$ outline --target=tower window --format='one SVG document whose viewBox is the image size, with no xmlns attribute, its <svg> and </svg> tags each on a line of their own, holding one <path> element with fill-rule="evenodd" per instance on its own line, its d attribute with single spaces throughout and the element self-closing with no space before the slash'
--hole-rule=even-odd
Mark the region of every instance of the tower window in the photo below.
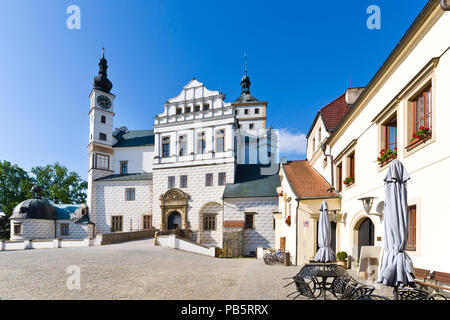
<svg viewBox="0 0 450 320">
<path fill-rule="evenodd" d="M 259 108 L 255 108 L 255 114 L 259 114 Z"/>
<path fill-rule="evenodd" d="M 249 113 L 249 109 L 245 109 L 244 112 L 245 115 L 248 115 Z"/>
<path fill-rule="evenodd" d="M 103 114 L 101 117 L 101 123 L 106 123 L 106 118 Z"/>
<path fill-rule="evenodd" d="M 109 170 L 109 157 L 108 155 L 96 154 L 96 168 L 101 169 Z"/>
<path fill-rule="evenodd" d="M 127 174 L 128 172 L 128 161 L 121 161 L 120 164 L 120 174 Z"/>
<path fill-rule="evenodd" d="M 170 137 L 163 137 L 162 140 L 162 157 L 165 158 L 169 157 L 170 155 Z"/>
<path fill-rule="evenodd" d="M 99 139 L 103 141 L 106 141 L 107 139 L 107 135 L 104 133 L 99 133 Z"/>
<path fill-rule="evenodd" d="M 216 138 L 217 143 L 216 148 L 216 152 L 224 152 L 224 140 L 225 132 L 224 130 L 220 130 L 216 132 L 217 140 Z"/>
</svg>

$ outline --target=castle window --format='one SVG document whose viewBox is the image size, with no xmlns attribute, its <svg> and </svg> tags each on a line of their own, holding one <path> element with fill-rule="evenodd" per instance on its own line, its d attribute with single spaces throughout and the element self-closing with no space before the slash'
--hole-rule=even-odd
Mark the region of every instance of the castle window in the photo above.
<svg viewBox="0 0 450 320">
<path fill-rule="evenodd" d="M 144 230 L 148 230 L 152 229 L 152 215 L 143 215 L 143 228 Z"/>
<path fill-rule="evenodd" d="M 244 226 L 246 229 L 253 229 L 254 227 L 254 213 L 245 213 L 245 217 Z"/>
<path fill-rule="evenodd" d="M 127 174 L 128 172 L 128 161 L 121 161 L 120 164 L 120 174 Z"/>
<path fill-rule="evenodd" d="M 259 114 L 259 108 L 255 108 L 255 114 Z"/>
<path fill-rule="evenodd" d="M 185 156 L 186 154 L 187 143 L 186 142 L 186 137 L 184 136 L 180 136 L 179 139 L 179 156 Z"/>
<path fill-rule="evenodd" d="M 217 140 L 216 148 L 216 152 L 224 152 L 224 141 L 225 131 L 223 130 L 218 130 L 216 134 L 216 142 Z"/>
<path fill-rule="evenodd" d="M 417 133 L 421 127 L 423 127 L 431 129 L 432 125 L 431 116 L 432 112 L 431 103 L 431 86 L 423 91 L 414 99 L 413 104 L 413 110 L 414 114 L 413 121 L 413 133 Z"/>
<path fill-rule="evenodd" d="M 409 206 L 409 210 L 408 212 L 409 216 L 408 223 L 408 240 L 406 248 L 406 250 L 416 251 L 416 205 L 412 205 L 414 206 Z"/>
<path fill-rule="evenodd" d="M 196 105 L 194 108 L 194 112 L 199 112 L 200 110 L 200 105 Z"/>
<path fill-rule="evenodd" d="M 169 176 L 168 179 L 168 189 L 171 189 L 175 187 L 175 176 Z"/>
<path fill-rule="evenodd" d="M 212 186 L 213 184 L 213 174 L 211 173 L 209 173 L 205 175 L 205 186 Z"/>
<path fill-rule="evenodd" d="M 60 227 L 60 232 L 61 236 L 68 236 L 69 234 L 69 224 L 61 224 Z"/>
<path fill-rule="evenodd" d="M 94 166 L 98 169 L 102 169 L 109 170 L 109 157 L 108 155 L 96 154 L 96 166 Z"/>
<path fill-rule="evenodd" d="M 338 164 L 336 168 L 337 170 L 336 174 L 337 176 L 337 187 L 338 191 L 342 191 L 343 177 L 342 166 L 342 162 Z"/>
<path fill-rule="evenodd" d="M 238 115 L 239 115 L 239 109 L 235 109 L 235 114 Z"/>
<path fill-rule="evenodd" d="M 123 225 L 123 217 L 121 216 L 111 216 L 111 232 L 120 232 L 124 229 L 122 229 Z"/>
<path fill-rule="evenodd" d="M 101 117 L 101 123 L 106 123 L 106 118 L 103 114 Z"/>
<path fill-rule="evenodd" d="M 14 235 L 21 235 L 21 224 L 19 223 L 15 223 L 14 226 Z"/>
<path fill-rule="evenodd" d="M 249 124 L 249 129 L 252 130 L 254 129 L 254 124 L 252 123 Z"/>
<path fill-rule="evenodd" d="M 106 141 L 107 139 L 107 135 L 105 133 L 101 133 L 100 131 L 99 135 L 99 139 L 103 141 Z"/>
<path fill-rule="evenodd" d="M 183 175 L 181 176 L 180 177 L 180 188 L 187 188 L 187 175 Z"/>
<path fill-rule="evenodd" d="M 170 155 L 170 137 L 163 137 L 162 140 L 162 157 L 165 158 L 169 157 Z"/>
<path fill-rule="evenodd" d="M 190 113 L 191 111 L 191 107 L 185 107 L 185 113 Z"/>
<path fill-rule="evenodd" d="M 209 110 L 209 104 L 204 104 L 203 109 L 205 111 Z"/>
<path fill-rule="evenodd" d="M 226 183 L 226 173 L 224 172 L 220 172 L 218 176 L 218 184 L 221 185 L 225 185 Z"/>
<path fill-rule="evenodd" d="M 176 114 L 181 114 L 182 112 L 182 108 L 176 108 Z"/>
<path fill-rule="evenodd" d="M 198 141 L 197 139 L 198 146 L 197 153 L 200 154 L 204 154 L 205 152 L 206 143 L 205 134 L 206 133 L 202 132 L 198 134 Z"/>
<path fill-rule="evenodd" d="M 245 115 L 248 115 L 249 113 L 249 109 L 245 109 L 244 112 Z"/>
<path fill-rule="evenodd" d="M 134 201 L 135 199 L 135 188 L 126 188 L 125 191 L 125 200 L 128 201 Z"/>
<path fill-rule="evenodd" d="M 204 230 L 216 230 L 216 215 L 206 215 L 208 216 L 204 216 Z"/>
</svg>

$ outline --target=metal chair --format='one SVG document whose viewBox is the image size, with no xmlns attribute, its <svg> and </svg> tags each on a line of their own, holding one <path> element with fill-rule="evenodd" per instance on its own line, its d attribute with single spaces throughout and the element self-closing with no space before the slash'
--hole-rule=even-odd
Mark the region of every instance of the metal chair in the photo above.
<svg viewBox="0 0 450 320">
<path fill-rule="evenodd" d="M 360 285 L 355 289 L 349 297 L 348 300 L 353 300 L 357 297 L 363 295 L 370 295 L 375 289 L 376 288 L 370 285 Z"/>
<path fill-rule="evenodd" d="M 292 299 L 294 300 L 296 299 L 301 295 L 311 299 L 315 299 L 320 296 L 320 292 L 319 287 L 316 279 L 315 278 L 311 279 L 307 279 L 297 276 L 294 277 L 294 281 L 297 290 L 286 296 L 288 297 L 292 295 L 293 294 L 298 292 L 299 294 Z"/>
<path fill-rule="evenodd" d="M 428 300 L 449 300 L 449 298 L 444 295 L 440 293 L 433 293 L 429 295 Z"/>
<path fill-rule="evenodd" d="M 340 299 L 344 293 L 347 285 L 351 280 L 352 278 L 349 276 L 341 276 L 334 278 L 334 279 L 331 285 L 331 292 L 335 298 Z"/>
<path fill-rule="evenodd" d="M 422 290 L 411 288 L 399 288 L 398 291 L 397 296 L 398 294 L 398 300 L 427 300 L 430 296 L 430 294 Z"/>
<path fill-rule="evenodd" d="M 360 295 L 355 297 L 353 300 L 392 300 L 388 298 L 383 296 L 372 294 L 363 294 L 365 295 Z"/>
</svg>

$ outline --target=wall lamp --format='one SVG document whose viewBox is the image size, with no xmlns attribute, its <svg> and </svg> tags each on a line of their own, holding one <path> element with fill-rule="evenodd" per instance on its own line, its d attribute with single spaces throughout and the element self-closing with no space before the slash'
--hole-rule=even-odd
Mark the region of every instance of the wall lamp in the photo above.
<svg viewBox="0 0 450 320">
<path fill-rule="evenodd" d="M 371 209 L 373 205 L 373 200 L 377 198 L 375 197 L 362 197 L 364 198 L 360 198 L 357 200 L 361 200 L 365 211 L 367 215 L 376 215 L 381 217 L 382 215 L 383 214 L 377 213 L 371 213 Z"/>
</svg>

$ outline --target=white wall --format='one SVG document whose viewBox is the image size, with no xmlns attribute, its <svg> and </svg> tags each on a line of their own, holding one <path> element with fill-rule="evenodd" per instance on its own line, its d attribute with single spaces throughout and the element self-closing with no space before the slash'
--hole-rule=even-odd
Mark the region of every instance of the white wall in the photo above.
<svg viewBox="0 0 450 320">
<path fill-rule="evenodd" d="M 154 151 L 154 146 L 147 146 L 145 147 L 134 147 L 118 148 L 114 148 L 114 158 L 111 167 L 115 174 L 120 174 L 120 161 L 128 161 L 128 173 L 143 173 L 152 171 Z"/>
</svg>

